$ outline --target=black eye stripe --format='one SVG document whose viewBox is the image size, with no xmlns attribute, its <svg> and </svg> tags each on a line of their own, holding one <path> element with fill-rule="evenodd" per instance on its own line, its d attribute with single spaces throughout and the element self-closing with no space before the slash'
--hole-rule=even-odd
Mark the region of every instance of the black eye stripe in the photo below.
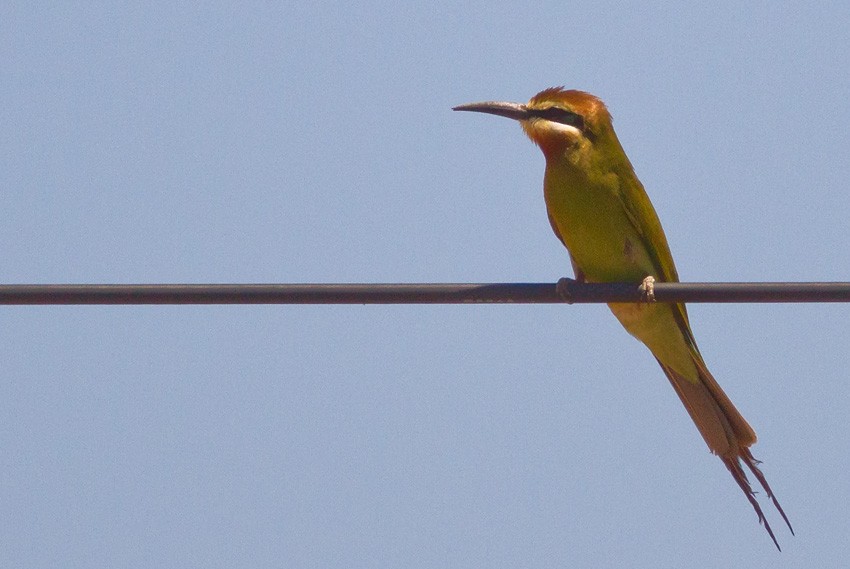
<svg viewBox="0 0 850 569">
<path fill-rule="evenodd" d="M 529 111 L 531 115 L 551 121 L 576 127 L 581 130 L 584 130 L 584 120 L 582 116 L 558 107 L 550 107 L 543 109 L 533 109 Z"/>
</svg>

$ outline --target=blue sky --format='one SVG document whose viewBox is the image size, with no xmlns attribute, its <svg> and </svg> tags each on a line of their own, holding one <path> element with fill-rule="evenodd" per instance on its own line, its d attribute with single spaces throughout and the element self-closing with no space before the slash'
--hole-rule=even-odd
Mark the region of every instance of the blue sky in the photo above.
<svg viewBox="0 0 850 569">
<path fill-rule="evenodd" d="M 455 104 L 492 99 L 523 101 L 553 84 L 588 90 L 607 100 L 624 146 L 660 214 L 683 281 L 825 281 L 849 279 L 850 75 L 847 3 L 724 3 L 673 9 L 669 3 L 372 3 L 362 6 L 314 2 L 177 5 L 170 3 L 4 3 L 0 9 L 0 192 L 1 281 L 6 283 L 299 282 L 551 282 L 571 272 L 566 254 L 548 226 L 542 196 L 543 157 L 510 120 L 450 112 Z M 846 563 L 846 527 L 850 527 L 848 337 L 849 307 L 836 305 L 692 305 L 692 325 L 711 370 L 761 437 L 754 451 L 798 533 L 792 538 L 773 511 L 767 511 L 784 551 L 778 554 L 722 463 L 711 455 L 652 357 L 602 306 L 451 306 L 5 307 L 0 332 L 1 562 L 2 566 L 319 567 L 834 567 Z"/>
</svg>

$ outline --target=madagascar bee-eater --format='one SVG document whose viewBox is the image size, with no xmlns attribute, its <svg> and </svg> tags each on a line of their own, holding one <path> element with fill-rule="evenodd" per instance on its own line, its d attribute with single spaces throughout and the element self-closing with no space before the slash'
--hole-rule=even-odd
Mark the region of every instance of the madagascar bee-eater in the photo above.
<svg viewBox="0 0 850 569">
<path fill-rule="evenodd" d="M 577 280 L 587 282 L 636 282 L 651 286 L 652 281 L 677 282 L 678 276 L 668 244 L 658 217 L 615 133 L 609 111 L 599 98 L 582 91 L 551 88 L 536 94 L 528 103 L 486 102 L 461 105 L 453 110 L 488 113 L 517 120 L 531 140 L 540 147 L 545 157 L 544 195 L 550 224 L 555 234 L 567 249 Z M 755 497 L 744 467 L 754 475 L 793 533 L 793 529 L 749 449 L 756 441 L 755 432 L 739 412 L 708 370 L 695 341 L 684 304 L 642 302 L 638 303 L 609 303 L 609 308 L 628 332 L 646 345 L 659 363 L 711 451 L 720 458 L 746 496 L 777 547 L 778 542 Z"/>
</svg>

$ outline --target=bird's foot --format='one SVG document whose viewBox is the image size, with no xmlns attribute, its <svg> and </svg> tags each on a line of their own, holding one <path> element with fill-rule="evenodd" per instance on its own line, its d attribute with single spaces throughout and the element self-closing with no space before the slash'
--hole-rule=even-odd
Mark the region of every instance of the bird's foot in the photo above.
<svg viewBox="0 0 850 569">
<path fill-rule="evenodd" d="M 565 277 L 558 279 L 556 286 L 556 292 L 566 303 L 573 304 L 573 297 L 569 287 L 579 281 Z"/>
<path fill-rule="evenodd" d="M 655 283 L 655 279 L 652 275 L 645 277 L 640 286 L 639 289 L 641 293 L 641 301 L 647 303 L 655 303 L 654 285 Z"/>
</svg>

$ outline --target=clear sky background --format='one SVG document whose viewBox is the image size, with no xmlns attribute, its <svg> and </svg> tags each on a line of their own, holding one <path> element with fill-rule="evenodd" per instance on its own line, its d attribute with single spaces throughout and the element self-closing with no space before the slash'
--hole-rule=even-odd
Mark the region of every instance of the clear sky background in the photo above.
<svg viewBox="0 0 850 569">
<path fill-rule="evenodd" d="M 548 226 L 542 196 L 543 157 L 512 121 L 450 111 L 455 104 L 492 99 L 524 101 L 543 88 L 559 84 L 591 91 L 608 102 L 620 137 L 659 213 L 685 281 L 850 281 L 850 4 L 716 2 L 689 9 L 665 2 L 348 4 L 311 1 L 186 7 L 165 3 L 3 3 L 0 9 L 0 281 L 8 283 L 551 282 L 571 272 L 566 254 Z M 798 532 L 793 538 L 761 496 L 784 551 L 777 551 L 720 461 L 711 455 L 655 361 L 602 306 L 349 306 L 7 307 L 0 310 L 0 565 L 7 567 L 846 567 L 850 498 L 849 306 L 811 305 L 691 305 L 692 324 L 710 368 L 761 437 L 754 451 Z"/>
</svg>

